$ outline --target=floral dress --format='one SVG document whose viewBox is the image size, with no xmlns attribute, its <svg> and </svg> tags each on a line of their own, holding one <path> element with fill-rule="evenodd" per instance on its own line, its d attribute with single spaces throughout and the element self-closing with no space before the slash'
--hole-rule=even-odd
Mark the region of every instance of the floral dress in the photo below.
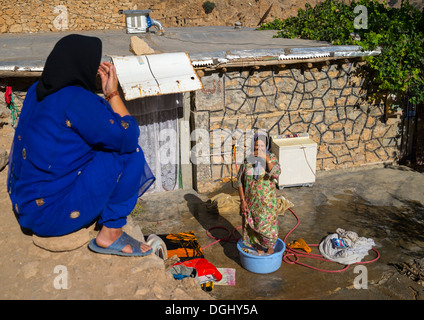
<svg viewBox="0 0 424 320">
<path fill-rule="evenodd" d="M 254 164 L 246 159 L 240 167 L 237 177 L 237 187 L 243 186 L 244 193 L 249 209 L 248 214 L 242 214 L 243 220 L 243 243 L 250 246 L 256 244 L 266 248 L 272 248 L 278 238 L 279 227 L 277 219 L 278 215 L 277 209 L 276 182 L 281 172 L 280 166 L 275 155 L 270 153 L 270 160 L 274 165 L 269 173 L 262 166 L 259 178 L 255 179 L 254 174 Z"/>
</svg>

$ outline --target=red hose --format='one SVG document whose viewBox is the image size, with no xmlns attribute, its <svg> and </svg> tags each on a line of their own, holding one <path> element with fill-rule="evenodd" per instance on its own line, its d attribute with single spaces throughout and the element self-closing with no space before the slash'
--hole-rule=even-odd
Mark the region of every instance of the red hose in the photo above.
<svg viewBox="0 0 424 320">
<path fill-rule="evenodd" d="M 287 246 L 283 256 L 283 261 L 289 264 L 298 264 L 318 271 L 330 273 L 336 273 L 344 271 L 348 269 L 350 265 L 346 265 L 343 269 L 337 270 L 327 270 L 321 269 L 299 262 L 299 257 L 304 257 L 319 260 L 330 262 L 335 262 L 330 260 L 323 258 L 323 256 L 319 254 L 315 254 L 303 252 L 290 248 Z M 293 214 L 297 221 L 296 226 L 290 230 L 287 234 L 284 239 L 284 243 L 287 243 L 287 239 L 290 234 L 299 226 L 300 222 L 299 218 L 291 208 L 287 209 Z M 374 262 L 378 260 L 380 256 L 379 252 L 376 249 L 372 248 L 373 251 L 377 253 L 377 257 L 375 259 L 368 261 L 354 263 L 357 264 L 365 264 Z M 308 244 L 309 247 L 318 247 L 318 244 Z M 293 260 L 290 258 L 292 257 L 296 258 Z"/>
<path fill-rule="evenodd" d="M 215 226 L 210 228 L 206 231 L 206 235 L 207 233 L 208 237 L 217 240 L 209 244 L 202 248 L 203 249 L 204 249 L 220 241 L 234 242 L 239 240 L 239 238 L 236 238 L 235 233 L 237 229 L 241 228 L 241 226 L 234 228 L 232 232 L 227 228 L 222 226 Z M 228 235 L 225 237 L 221 238 L 217 238 L 211 235 L 210 232 L 210 231 L 214 229 L 223 229 L 227 231 Z"/>
</svg>

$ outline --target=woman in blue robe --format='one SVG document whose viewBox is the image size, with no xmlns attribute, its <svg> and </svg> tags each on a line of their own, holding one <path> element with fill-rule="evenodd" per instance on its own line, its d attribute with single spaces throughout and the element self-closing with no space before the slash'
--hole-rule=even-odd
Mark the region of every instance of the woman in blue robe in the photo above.
<svg viewBox="0 0 424 320">
<path fill-rule="evenodd" d="M 155 180 L 138 143 L 139 129 L 137 122 L 129 113 L 119 95 L 116 71 L 111 63 L 101 62 L 102 44 L 99 38 L 71 34 L 59 40 L 48 57 L 40 80 L 30 87 L 25 98 L 9 158 L 8 190 L 16 217 L 21 227 L 39 236 L 62 236 L 76 231 L 96 221 L 101 227 L 97 237 L 90 242 L 89 246 L 93 251 L 110 254 L 143 256 L 153 252 L 149 245 L 138 242 L 121 230 L 138 199 Z M 105 99 L 95 94 L 97 73 L 100 77 Z"/>
</svg>

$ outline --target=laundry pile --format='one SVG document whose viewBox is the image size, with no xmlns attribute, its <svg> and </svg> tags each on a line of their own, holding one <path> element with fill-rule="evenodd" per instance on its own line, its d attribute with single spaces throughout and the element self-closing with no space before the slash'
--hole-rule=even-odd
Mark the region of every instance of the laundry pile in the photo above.
<svg viewBox="0 0 424 320">
<path fill-rule="evenodd" d="M 341 264 L 348 265 L 360 262 L 365 257 L 375 244 L 374 240 L 370 238 L 359 237 L 357 233 L 352 231 L 345 231 L 344 229 L 338 228 L 335 233 L 329 235 L 320 243 L 319 248 L 320 253 L 327 259 Z"/>
<path fill-rule="evenodd" d="M 175 279 L 180 280 L 188 277 L 197 279 L 203 290 L 207 291 L 211 291 L 215 283 L 221 281 L 223 277 L 220 271 L 214 265 L 204 258 L 203 252 L 193 232 L 185 232 L 160 235 L 155 235 L 156 243 L 160 243 L 162 244 L 159 248 L 165 248 L 165 252 L 164 256 L 166 269 L 170 272 Z"/>
</svg>

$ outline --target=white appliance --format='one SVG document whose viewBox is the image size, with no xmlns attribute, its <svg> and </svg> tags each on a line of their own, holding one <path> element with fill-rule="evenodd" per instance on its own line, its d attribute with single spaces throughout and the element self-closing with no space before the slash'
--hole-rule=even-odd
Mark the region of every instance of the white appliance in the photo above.
<svg viewBox="0 0 424 320">
<path fill-rule="evenodd" d="M 147 17 L 148 17 L 151 10 L 122 10 L 121 12 L 125 14 L 125 18 L 127 33 L 145 33 L 149 26 L 148 27 Z"/>
<path fill-rule="evenodd" d="M 316 171 L 317 143 L 310 139 L 308 133 L 298 133 L 300 134 L 279 135 L 271 136 L 271 152 L 275 154 L 279 161 L 281 169 L 281 173 L 278 180 L 278 188 L 298 186 L 312 186 L 315 181 Z"/>
</svg>

